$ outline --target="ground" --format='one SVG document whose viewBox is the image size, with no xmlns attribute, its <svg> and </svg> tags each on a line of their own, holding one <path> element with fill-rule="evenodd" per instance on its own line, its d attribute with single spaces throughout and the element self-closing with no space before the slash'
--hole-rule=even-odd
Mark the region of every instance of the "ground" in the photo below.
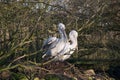
<svg viewBox="0 0 120 80">
<path fill-rule="evenodd" d="M 14 73 L 13 75 L 13 71 L 15 73 L 19 73 L 19 74 L 21 73 L 26 75 L 28 79 L 27 79 L 23 79 L 26 80 L 30 79 L 28 80 L 114 80 L 114 79 L 109 77 L 104 73 L 97 73 L 92 69 L 87 70 L 85 69 L 76 67 L 74 64 L 70 64 L 69 62 L 63 61 L 65 62 L 61 62 L 55 61 L 57 62 L 51 62 L 44 65 L 39 65 L 41 66 L 37 65 L 27 65 L 23 68 L 19 68 L 15 69 L 8 71 L 5 72 L 5 71 L 0 74 L 1 78 L 0 80 L 4 78 L 4 80 L 11 80 L 11 77 L 16 75 Z M 12 72 L 11 74 L 10 71 Z"/>
</svg>

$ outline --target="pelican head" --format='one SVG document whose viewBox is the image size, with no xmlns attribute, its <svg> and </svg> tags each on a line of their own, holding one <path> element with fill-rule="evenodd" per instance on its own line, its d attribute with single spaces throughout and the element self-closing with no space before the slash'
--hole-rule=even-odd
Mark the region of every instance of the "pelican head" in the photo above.
<svg viewBox="0 0 120 80">
<path fill-rule="evenodd" d="M 61 36 L 66 42 L 67 40 L 67 36 L 65 30 L 65 25 L 63 23 L 59 23 L 58 25 L 58 29 Z"/>
<path fill-rule="evenodd" d="M 76 40 L 78 36 L 78 32 L 74 30 L 73 30 L 69 33 L 69 37 L 72 38 L 76 38 Z"/>
<path fill-rule="evenodd" d="M 58 26 L 58 30 L 63 29 L 61 30 L 65 30 L 65 25 L 63 23 L 59 23 Z"/>
</svg>

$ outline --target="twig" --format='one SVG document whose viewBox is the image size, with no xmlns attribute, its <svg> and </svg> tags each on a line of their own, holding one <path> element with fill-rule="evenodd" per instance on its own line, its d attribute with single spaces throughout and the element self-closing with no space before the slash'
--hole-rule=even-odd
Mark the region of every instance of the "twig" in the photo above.
<svg viewBox="0 0 120 80">
<path fill-rule="evenodd" d="M 50 73 L 53 73 L 49 70 L 41 67 L 41 69 Z"/>
<path fill-rule="evenodd" d="M 54 58 L 42 64 L 43 65 L 45 65 L 55 60 Z"/>
<path fill-rule="evenodd" d="M 0 68 L 0 72 L 4 71 L 5 70 L 13 69 L 21 65 L 19 64 L 15 65 L 10 67 L 8 67 L 1 69 Z"/>
<path fill-rule="evenodd" d="M 42 64 L 41 63 L 31 62 L 33 61 L 29 61 L 27 62 L 37 66 L 41 66 Z"/>
<path fill-rule="evenodd" d="M 74 64 L 71 64 L 67 62 L 69 66 L 70 65 L 71 66 L 63 70 L 68 70 L 74 67 Z"/>
<path fill-rule="evenodd" d="M 64 9 L 67 13 L 71 15 L 72 13 L 65 8 L 65 7 L 58 5 L 53 5 L 49 3 L 41 1 L 42 2 L 38 1 L 31 1 L 27 2 L 29 1 L 25 1 L 20 3 L 42 3 L 46 5 L 48 5 L 54 7 L 60 8 Z"/>
<path fill-rule="evenodd" d="M 47 64 L 55 60 L 54 59 L 54 58 L 50 60 L 43 63 L 38 63 L 30 61 L 28 61 L 28 62 L 37 66 L 42 66 Z"/>
<path fill-rule="evenodd" d="M 13 60 L 8 66 L 11 66 L 11 64 L 23 58 L 31 56 L 36 54 L 42 50 L 38 50 L 40 51 L 37 51 L 33 53 L 27 55 L 25 54 Z"/>
</svg>

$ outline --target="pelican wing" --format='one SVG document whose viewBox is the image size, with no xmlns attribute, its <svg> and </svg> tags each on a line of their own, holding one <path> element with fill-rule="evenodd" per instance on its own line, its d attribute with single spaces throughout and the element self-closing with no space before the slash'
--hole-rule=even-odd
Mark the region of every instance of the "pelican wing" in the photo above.
<svg viewBox="0 0 120 80">
<path fill-rule="evenodd" d="M 47 49 L 58 40 L 56 37 L 49 37 L 48 39 L 44 41 L 42 48 L 43 49 Z"/>
<path fill-rule="evenodd" d="M 54 37 L 50 37 L 46 40 L 45 40 L 43 45 L 42 48 L 44 51 L 44 55 L 41 57 L 43 58 L 48 54 L 49 54 L 51 49 L 55 47 L 56 47 L 57 43 L 59 40 L 58 38 Z"/>
</svg>

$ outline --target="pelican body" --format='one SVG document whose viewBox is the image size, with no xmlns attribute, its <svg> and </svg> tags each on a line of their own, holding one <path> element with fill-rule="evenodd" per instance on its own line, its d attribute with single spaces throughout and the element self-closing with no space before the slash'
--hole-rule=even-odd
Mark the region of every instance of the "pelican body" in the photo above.
<svg viewBox="0 0 120 80">
<path fill-rule="evenodd" d="M 52 37 L 48 38 L 45 42 L 44 41 L 43 48 L 47 50 L 43 56 L 41 57 L 44 58 L 45 56 L 49 56 L 54 57 L 55 56 L 63 50 L 66 44 L 67 40 L 67 36 L 65 30 L 65 25 L 63 23 L 59 23 L 58 26 L 58 30 L 60 34 L 60 38 Z"/>
</svg>

